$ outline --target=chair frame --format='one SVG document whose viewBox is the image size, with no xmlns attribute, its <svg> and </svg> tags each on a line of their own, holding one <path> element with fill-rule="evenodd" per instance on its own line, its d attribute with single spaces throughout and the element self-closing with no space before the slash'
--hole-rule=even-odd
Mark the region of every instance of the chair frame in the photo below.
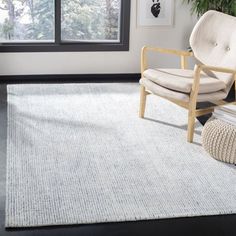
<svg viewBox="0 0 236 236">
<path fill-rule="evenodd" d="M 197 65 L 194 74 L 194 80 L 190 94 L 190 98 L 189 102 L 185 102 L 174 99 L 164 98 L 188 110 L 188 124 L 187 141 L 191 143 L 193 142 L 195 126 L 195 119 L 200 116 L 211 113 L 213 112 L 215 107 L 222 106 L 229 104 L 236 104 L 236 101 L 232 102 L 227 102 L 223 100 L 215 101 L 209 101 L 217 105 L 202 109 L 197 109 L 197 99 L 199 91 L 200 79 L 201 72 L 206 69 L 211 71 L 232 74 L 234 78 L 235 82 L 235 96 L 236 94 L 236 70 L 231 69 L 227 68 L 216 67 L 207 65 Z M 143 79 L 146 79 L 143 75 L 144 71 L 148 68 L 147 57 L 147 52 L 150 51 L 165 54 L 170 54 L 175 55 L 180 57 L 180 61 L 181 69 L 187 69 L 188 65 L 187 59 L 190 57 L 194 57 L 194 54 L 191 52 L 178 50 L 168 49 L 155 47 L 143 46 L 141 54 L 141 74 Z M 153 94 L 150 91 L 146 90 L 145 86 L 141 85 L 140 94 L 140 104 L 139 117 L 144 118 L 145 111 L 146 107 L 146 101 L 147 95 Z"/>
</svg>

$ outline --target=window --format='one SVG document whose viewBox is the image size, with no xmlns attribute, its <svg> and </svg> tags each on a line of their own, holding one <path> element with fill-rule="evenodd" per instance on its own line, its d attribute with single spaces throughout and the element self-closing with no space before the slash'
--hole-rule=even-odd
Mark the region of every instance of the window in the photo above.
<svg viewBox="0 0 236 236">
<path fill-rule="evenodd" d="M 70 51 L 127 51 L 129 48 L 129 44 L 130 0 L 0 0 L 0 52 L 13 52 Z"/>
<path fill-rule="evenodd" d="M 54 42 L 54 0 L 41 1 L 33 0 L 28 1 L 16 0 L 0 0 L 0 42 L 3 43 L 32 42 Z"/>
</svg>

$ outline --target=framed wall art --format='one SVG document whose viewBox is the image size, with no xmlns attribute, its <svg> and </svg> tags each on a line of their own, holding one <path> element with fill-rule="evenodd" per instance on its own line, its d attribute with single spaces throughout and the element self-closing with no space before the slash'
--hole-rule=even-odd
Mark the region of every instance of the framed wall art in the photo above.
<svg viewBox="0 0 236 236">
<path fill-rule="evenodd" d="M 174 0 L 136 0 L 138 1 L 137 12 L 137 20 L 138 26 L 169 26 L 173 25 L 173 18 Z"/>
</svg>

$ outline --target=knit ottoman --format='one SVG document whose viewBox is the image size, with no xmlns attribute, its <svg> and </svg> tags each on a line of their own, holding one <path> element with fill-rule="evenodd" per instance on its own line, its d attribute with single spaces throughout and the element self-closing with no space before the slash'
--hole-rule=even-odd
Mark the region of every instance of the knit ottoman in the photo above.
<svg viewBox="0 0 236 236">
<path fill-rule="evenodd" d="M 214 158 L 220 161 L 221 161 L 232 164 L 236 164 L 236 126 L 233 125 L 223 121 L 216 119 L 210 119 L 205 125 L 203 129 L 202 136 L 202 141 L 204 149 Z"/>
</svg>

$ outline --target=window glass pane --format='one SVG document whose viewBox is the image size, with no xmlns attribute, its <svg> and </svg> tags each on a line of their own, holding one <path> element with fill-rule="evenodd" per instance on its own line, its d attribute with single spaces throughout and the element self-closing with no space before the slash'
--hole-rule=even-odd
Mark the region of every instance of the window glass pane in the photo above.
<svg viewBox="0 0 236 236">
<path fill-rule="evenodd" d="M 54 0 L 0 0 L 0 42 L 43 42 L 54 41 Z"/>
<path fill-rule="evenodd" d="M 67 41 L 99 41 L 97 42 L 106 41 L 119 41 L 120 39 L 119 30 L 120 32 L 120 22 L 121 0 L 62 0 L 62 40 Z"/>
</svg>

